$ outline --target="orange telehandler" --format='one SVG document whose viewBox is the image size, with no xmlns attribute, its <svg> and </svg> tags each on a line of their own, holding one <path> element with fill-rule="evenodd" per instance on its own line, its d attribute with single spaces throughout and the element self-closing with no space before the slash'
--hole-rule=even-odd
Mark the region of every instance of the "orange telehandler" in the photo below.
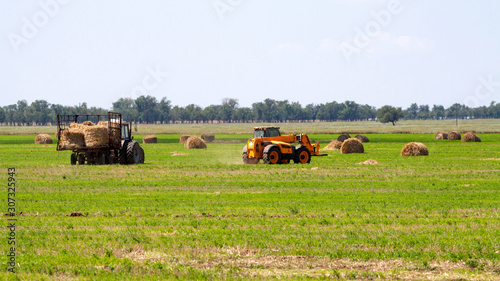
<svg viewBox="0 0 500 281">
<path fill-rule="evenodd" d="M 244 164 L 257 164 L 261 158 L 265 164 L 287 164 L 292 160 L 296 163 L 310 163 L 311 156 L 318 156 L 320 147 L 319 143 L 311 144 L 309 137 L 305 134 L 296 135 L 292 134 L 282 136 L 279 131 L 279 127 L 254 127 L 254 138 L 249 139 L 242 151 L 242 156 Z M 292 145 L 294 143 L 298 143 L 298 146 Z"/>
</svg>

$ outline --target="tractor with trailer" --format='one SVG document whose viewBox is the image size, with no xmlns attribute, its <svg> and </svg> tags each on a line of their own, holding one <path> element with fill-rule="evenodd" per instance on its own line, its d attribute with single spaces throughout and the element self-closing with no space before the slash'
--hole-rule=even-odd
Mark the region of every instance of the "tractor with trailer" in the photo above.
<svg viewBox="0 0 500 281">
<path fill-rule="evenodd" d="M 57 115 L 57 133 L 58 141 L 56 151 L 71 150 L 72 152 L 70 159 L 72 165 L 79 164 L 95 164 L 99 165 L 110 164 L 135 164 L 144 163 L 145 157 L 144 150 L 137 141 L 133 140 L 131 129 L 131 122 L 123 122 L 121 113 L 109 112 L 106 114 L 93 114 Z"/>
<path fill-rule="evenodd" d="M 279 127 L 255 127 L 253 138 L 249 139 L 242 151 L 242 156 L 244 164 L 258 164 L 261 158 L 265 164 L 289 164 L 291 159 L 296 163 L 310 163 L 311 159 L 311 156 L 319 156 L 319 143 L 312 144 L 309 138 L 306 134 L 291 134 L 282 136 L 279 130 Z M 299 144 L 297 146 L 293 145 L 295 143 Z"/>
</svg>

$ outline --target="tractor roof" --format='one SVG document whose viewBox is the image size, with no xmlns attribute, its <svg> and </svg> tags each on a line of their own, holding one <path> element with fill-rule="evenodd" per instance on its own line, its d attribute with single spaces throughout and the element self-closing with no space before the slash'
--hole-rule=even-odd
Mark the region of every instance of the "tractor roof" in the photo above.
<svg viewBox="0 0 500 281">
<path fill-rule="evenodd" d="M 264 127 L 254 127 L 254 130 L 264 130 L 272 128 L 278 129 L 279 131 L 280 127 L 268 126 Z"/>
</svg>

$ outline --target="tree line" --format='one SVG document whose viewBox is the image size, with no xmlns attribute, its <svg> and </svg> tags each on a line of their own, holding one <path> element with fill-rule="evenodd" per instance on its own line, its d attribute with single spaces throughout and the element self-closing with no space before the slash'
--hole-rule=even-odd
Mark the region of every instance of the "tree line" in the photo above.
<svg viewBox="0 0 500 281">
<path fill-rule="evenodd" d="M 405 109 L 387 106 L 378 109 L 373 106 L 359 104 L 353 101 L 338 102 L 334 101 L 322 104 L 308 104 L 304 106 L 297 102 L 291 102 L 284 100 L 265 99 L 264 101 L 253 103 L 251 107 L 240 107 L 237 99 L 228 98 L 223 100 L 221 104 L 208 106 L 203 108 L 193 103 L 184 107 L 178 106 L 172 106 L 171 101 L 165 97 L 160 100 L 148 95 L 135 98 L 121 98 L 112 103 L 112 111 L 122 113 L 124 120 L 132 120 L 142 123 L 172 123 L 181 122 L 185 123 L 194 122 L 198 123 L 217 122 L 287 122 L 336 121 L 375 120 L 390 122 L 394 122 L 401 119 L 409 120 L 418 119 L 422 120 L 433 119 L 500 118 L 500 103 L 493 102 L 488 106 L 482 106 L 473 108 L 457 103 L 447 108 L 441 105 L 419 105 L 414 103 Z M 0 123 L 6 125 L 42 125 L 55 124 L 57 120 L 57 114 L 67 115 L 74 114 L 106 114 L 109 110 L 97 107 L 88 107 L 85 102 L 75 106 L 66 106 L 58 104 L 52 104 L 44 100 L 37 100 L 29 104 L 23 99 L 14 104 L 0 107 Z"/>
</svg>

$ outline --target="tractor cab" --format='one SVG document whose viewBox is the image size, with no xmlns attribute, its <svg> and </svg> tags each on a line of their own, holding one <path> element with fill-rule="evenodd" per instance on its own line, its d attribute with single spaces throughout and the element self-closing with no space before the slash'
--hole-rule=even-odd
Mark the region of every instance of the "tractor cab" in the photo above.
<svg viewBox="0 0 500 281">
<path fill-rule="evenodd" d="M 131 127 L 129 123 L 128 122 L 124 122 L 122 123 L 121 134 L 121 139 L 124 140 L 131 140 Z"/>
<path fill-rule="evenodd" d="M 255 127 L 254 130 L 254 138 L 269 137 L 277 137 L 281 136 L 280 131 L 279 132 L 280 127 Z"/>
</svg>

